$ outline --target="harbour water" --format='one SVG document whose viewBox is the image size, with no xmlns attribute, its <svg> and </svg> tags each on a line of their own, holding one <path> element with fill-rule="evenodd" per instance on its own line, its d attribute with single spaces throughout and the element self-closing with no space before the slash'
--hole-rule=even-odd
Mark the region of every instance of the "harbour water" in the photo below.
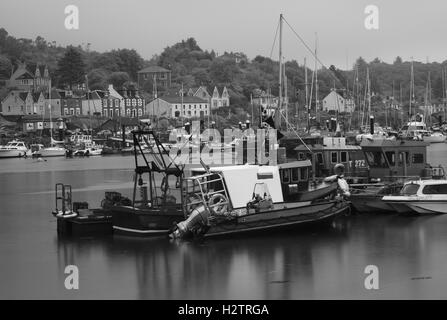
<svg viewBox="0 0 447 320">
<path fill-rule="evenodd" d="M 50 213 L 54 206 L 54 186 L 56 182 L 71 183 L 74 201 L 88 201 L 91 207 L 98 207 L 106 190 L 115 190 L 130 197 L 132 187 L 133 157 L 110 156 L 75 159 L 55 158 L 42 162 L 32 159 L 1 159 L 0 165 L 0 299 L 237 299 L 447 299 L 447 215 L 408 217 L 396 215 L 364 214 L 341 217 L 331 226 L 308 230 L 298 230 L 285 233 L 205 240 L 204 242 L 173 242 L 166 239 L 136 239 L 119 237 L 101 238 L 87 238 L 71 241 L 58 239 L 56 232 L 56 221 Z M 428 147 L 428 162 L 434 165 L 440 164 L 447 168 L 447 144 L 439 144 Z M 79 269 L 79 290 L 67 290 L 64 285 L 66 265 L 76 265 Z M 376 265 L 379 271 L 379 290 L 365 289 L 365 268 L 369 265 Z"/>
</svg>

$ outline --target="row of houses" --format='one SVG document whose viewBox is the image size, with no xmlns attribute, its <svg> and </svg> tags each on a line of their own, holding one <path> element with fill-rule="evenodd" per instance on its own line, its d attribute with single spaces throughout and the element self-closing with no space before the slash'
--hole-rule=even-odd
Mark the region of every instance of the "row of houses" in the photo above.
<svg viewBox="0 0 447 320">
<path fill-rule="evenodd" d="M 1 102 L 1 111 L 3 115 L 40 115 L 45 117 L 50 115 L 56 117 L 60 116 L 81 115 L 101 115 L 112 118 L 120 116 L 135 117 L 139 117 L 143 116 L 145 108 L 145 99 L 138 94 L 138 90 L 130 90 L 126 88 L 116 91 L 111 84 L 108 89 L 104 91 L 100 90 L 91 91 L 82 95 L 77 95 L 70 91 L 54 89 L 48 91 L 36 92 L 15 90 L 11 90 Z"/>
<path fill-rule="evenodd" d="M 109 118 L 124 117 L 163 116 L 174 118 L 184 117 L 190 118 L 210 115 L 212 111 L 222 107 L 230 107 L 230 96 L 226 87 L 220 87 L 208 88 L 203 86 L 179 90 L 171 90 L 171 71 L 158 66 L 152 66 L 138 71 L 138 87 L 144 86 L 147 81 L 157 81 L 157 85 L 163 88 L 162 95 L 149 102 L 135 89 L 124 88 L 116 89 L 111 85 L 105 90 L 92 90 L 77 96 L 73 91 L 51 88 L 51 77 L 47 66 L 21 63 L 10 79 L 6 81 L 6 85 L 10 90 L 6 97 L 1 101 L 1 113 L 8 116 L 17 115 L 38 115 L 44 117 L 52 116 L 56 117 L 78 115 L 101 115 Z"/>
</svg>

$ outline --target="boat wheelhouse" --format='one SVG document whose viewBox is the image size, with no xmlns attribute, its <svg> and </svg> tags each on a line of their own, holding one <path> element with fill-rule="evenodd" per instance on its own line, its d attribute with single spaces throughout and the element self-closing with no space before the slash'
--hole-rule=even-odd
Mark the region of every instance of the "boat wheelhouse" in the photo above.
<svg viewBox="0 0 447 320">
<path fill-rule="evenodd" d="M 427 149 L 428 143 L 420 141 L 402 140 L 375 140 L 371 141 L 367 140 L 362 142 L 361 147 L 369 169 L 369 174 L 372 179 L 390 180 L 390 179 L 414 177 L 421 177 L 430 176 L 431 172 L 428 172 L 427 159 Z"/>
<path fill-rule="evenodd" d="M 306 145 L 301 144 L 294 148 L 295 155 L 298 160 L 308 159 L 312 160 L 312 171 L 315 177 L 325 177 L 334 174 L 334 167 L 338 164 L 342 164 L 345 168 L 345 178 L 349 181 L 354 180 L 356 181 L 364 179 L 368 176 L 368 170 L 361 146 L 348 144 L 347 145 L 345 137 L 317 137 L 319 138 L 308 139 Z"/>
</svg>

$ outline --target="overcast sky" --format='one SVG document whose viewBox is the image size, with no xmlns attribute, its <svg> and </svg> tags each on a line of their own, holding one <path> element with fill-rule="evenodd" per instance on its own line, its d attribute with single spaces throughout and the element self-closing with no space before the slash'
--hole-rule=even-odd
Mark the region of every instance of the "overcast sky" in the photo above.
<svg viewBox="0 0 447 320">
<path fill-rule="evenodd" d="M 194 37 L 203 50 L 213 49 L 219 54 L 225 51 L 243 51 L 251 59 L 257 55 L 270 56 L 271 49 L 280 13 L 309 45 L 313 47 L 317 32 L 320 59 L 327 66 L 333 64 L 342 69 L 350 67 L 359 55 L 369 61 L 377 57 L 391 63 L 397 55 L 408 61 L 412 55 L 418 61 L 443 61 L 447 59 L 447 0 L 404 1 L 406 0 L 221 0 L 53 0 L 0 0 L 0 26 L 14 36 L 34 39 L 39 35 L 50 41 L 55 41 L 61 44 L 74 44 L 91 43 L 91 49 L 101 51 L 117 48 L 134 48 L 146 59 L 161 52 L 164 48 L 188 37 Z M 286 60 L 295 59 L 301 64 L 305 56 L 310 59 L 310 55 L 285 24 L 284 29 L 284 56 Z M 78 6 L 80 17 L 79 30 L 66 30 L 64 26 L 65 15 L 64 8 L 69 4 Z M 364 27 L 365 7 L 372 4 L 379 8 L 379 30 L 368 30 Z M 276 47 L 273 56 L 276 60 L 278 55 Z"/>
</svg>

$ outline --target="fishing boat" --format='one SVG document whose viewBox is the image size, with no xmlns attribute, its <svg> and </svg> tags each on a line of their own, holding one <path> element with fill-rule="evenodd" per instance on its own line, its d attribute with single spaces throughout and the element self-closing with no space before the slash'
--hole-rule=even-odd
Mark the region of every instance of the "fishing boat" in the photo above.
<svg viewBox="0 0 447 320">
<path fill-rule="evenodd" d="M 29 150 L 23 141 L 16 140 L 12 140 L 5 145 L 0 146 L 0 158 L 8 158 L 25 157 L 29 151 Z"/>
<path fill-rule="evenodd" d="M 205 168 L 205 172 L 200 173 L 201 170 L 195 170 L 196 174 L 184 179 L 183 196 L 186 200 L 185 211 L 185 220 L 177 224 L 174 230 L 170 235 L 171 238 L 202 237 L 220 236 L 246 232 L 275 230 L 295 227 L 300 225 L 329 222 L 339 215 L 349 211 L 349 203 L 342 198 L 350 193 L 347 182 L 341 177 L 336 177 L 333 182 L 339 187 L 332 189 L 329 193 L 303 199 L 291 197 L 289 192 L 299 194 L 299 183 L 309 183 L 307 170 L 297 170 L 296 183 L 294 187 L 289 186 L 286 193 L 283 183 L 292 168 L 302 169 L 304 167 L 288 164 L 287 171 L 280 172 L 281 166 L 245 165 L 223 167 Z"/>
<path fill-rule="evenodd" d="M 133 196 L 129 205 L 118 205 L 104 203 L 102 208 L 107 208 L 112 217 L 113 230 L 115 234 L 138 236 L 148 236 L 167 235 L 175 224 L 183 219 L 183 200 L 181 191 L 184 174 L 183 167 L 175 163 L 174 159 L 169 158 L 169 154 L 155 132 L 151 130 L 136 130 L 132 132 L 133 138 L 135 164 Z M 152 151 L 150 155 L 143 151 L 149 145 Z M 153 145 L 148 141 L 153 140 Z"/>
<path fill-rule="evenodd" d="M 66 235 L 87 234 L 91 235 L 106 234 L 141 236 L 153 236 L 168 235 L 175 223 L 184 219 L 181 188 L 184 174 L 182 168 L 169 158 L 169 153 L 164 149 L 156 133 L 151 130 L 132 130 L 133 138 L 135 164 L 133 193 L 130 199 L 115 191 L 106 191 L 100 208 L 89 209 L 87 202 L 72 202 L 71 185 L 60 184 L 56 185 L 56 203 L 61 202 L 52 213 L 57 218 L 59 234 Z M 154 151 L 150 156 L 142 152 L 143 146 L 148 144 L 149 136 L 155 141 L 155 150 L 161 150 L 158 154 Z"/>
<path fill-rule="evenodd" d="M 431 180 L 416 180 L 408 182 L 405 184 L 398 195 L 390 195 L 382 197 L 382 201 L 392 207 L 396 212 L 401 213 L 433 214 L 443 214 L 447 213 L 447 180 L 429 179 Z"/>
<path fill-rule="evenodd" d="M 422 178 L 441 178 L 444 174 L 444 170 L 440 167 L 431 167 L 427 162 L 427 149 L 428 143 L 423 141 L 403 140 L 395 140 L 371 141 L 365 140 L 361 145 L 369 170 L 369 179 L 368 183 L 356 183 L 350 184 L 351 190 L 350 200 L 354 209 L 358 212 L 394 212 L 395 209 L 382 201 L 383 196 L 394 194 L 399 192 L 406 181 Z"/>
</svg>

